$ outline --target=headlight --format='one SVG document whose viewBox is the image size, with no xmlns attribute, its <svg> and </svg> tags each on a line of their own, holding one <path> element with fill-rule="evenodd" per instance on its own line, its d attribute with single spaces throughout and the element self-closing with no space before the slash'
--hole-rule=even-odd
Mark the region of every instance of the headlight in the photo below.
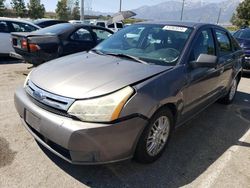
<svg viewBox="0 0 250 188">
<path fill-rule="evenodd" d="M 27 75 L 27 77 L 26 78 L 23 86 L 26 87 L 28 81 L 30 77 L 31 73 L 33 70 Z"/>
<path fill-rule="evenodd" d="M 94 122 L 109 122 L 118 119 L 119 116 L 122 109 L 127 101 L 134 92 L 134 91 L 130 86 L 127 87 L 109 95 L 102 97 L 93 99 L 85 100 L 81 100 L 77 101 L 72 105 L 68 111 L 69 114 L 74 116 L 78 118 L 83 121 Z"/>
</svg>

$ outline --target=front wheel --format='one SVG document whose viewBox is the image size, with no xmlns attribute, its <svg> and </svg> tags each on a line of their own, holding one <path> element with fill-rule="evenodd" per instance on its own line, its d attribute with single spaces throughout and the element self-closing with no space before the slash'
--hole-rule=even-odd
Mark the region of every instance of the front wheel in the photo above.
<svg viewBox="0 0 250 188">
<path fill-rule="evenodd" d="M 238 86 L 238 82 L 237 78 L 235 78 L 232 83 L 232 85 L 229 91 L 226 96 L 221 99 L 220 100 L 221 103 L 226 104 L 231 104 L 235 98 L 237 91 Z"/>
<path fill-rule="evenodd" d="M 173 126 L 174 122 L 173 119 L 173 115 L 169 109 L 163 109 L 159 111 L 151 118 L 151 119 L 148 125 L 143 132 L 140 139 L 139 140 L 135 153 L 134 159 L 138 162 L 143 163 L 151 163 L 155 161 L 161 156 L 165 149 L 171 133 L 172 131 Z"/>
</svg>

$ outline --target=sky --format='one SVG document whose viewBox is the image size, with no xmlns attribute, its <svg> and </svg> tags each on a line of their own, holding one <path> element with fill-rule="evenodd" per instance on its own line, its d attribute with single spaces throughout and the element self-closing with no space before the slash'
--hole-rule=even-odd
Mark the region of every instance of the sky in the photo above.
<svg viewBox="0 0 250 188">
<path fill-rule="evenodd" d="M 89 0 L 85 0 L 86 4 L 89 4 L 86 2 L 90 2 L 92 1 L 92 9 L 93 11 L 110 12 L 117 12 L 119 9 L 119 4 L 120 0 Z M 142 6 L 147 5 L 152 5 L 157 4 L 162 2 L 166 2 L 168 0 L 122 0 L 123 4 L 122 9 L 124 10 L 135 9 Z M 45 5 L 46 11 L 55 11 L 57 2 L 59 1 L 55 0 L 41 0 L 41 2 Z M 221 1 L 223 0 L 206 0 L 206 2 L 212 2 Z M 10 5 L 10 1 L 12 0 L 6 0 L 7 5 L 11 6 Z M 199 1 L 197 0 L 185 0 L 188 1 Z M 25 0 L 26 3 L 30 2 L 28 1 L 30 0 Z M 182 0 L 178 0 L 176 1 L 180 1 Z"/>
</svg>

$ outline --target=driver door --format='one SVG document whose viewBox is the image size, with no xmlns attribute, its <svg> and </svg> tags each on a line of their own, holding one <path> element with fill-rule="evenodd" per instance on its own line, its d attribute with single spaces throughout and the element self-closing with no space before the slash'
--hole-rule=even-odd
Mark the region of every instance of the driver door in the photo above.
<svg viewBox="0 0 250 188">
<path fill-rule="evenodd" d="M 203 108 L 216 98 L 219 93 L 219 87 L 218 80 L 220 75 L 219 71 L 216 67 L 212 68 L 200 67 L 194 68 L 190 66 L 190 62 L 195 62 L 201 54 L 216 55 L 215 41 L 213 35 L 212 31 L 209 27 L 209 29 L 205 29 L 199 32 L 195 40 L 193 45 L 188 59 L 187 72 L 188 83 L 187 87 L 184 92 L 184 97 L 185 105 L 183 113 L 187 116 L 195 115 L 193 110 L 198 111 Z"/>
</svg>

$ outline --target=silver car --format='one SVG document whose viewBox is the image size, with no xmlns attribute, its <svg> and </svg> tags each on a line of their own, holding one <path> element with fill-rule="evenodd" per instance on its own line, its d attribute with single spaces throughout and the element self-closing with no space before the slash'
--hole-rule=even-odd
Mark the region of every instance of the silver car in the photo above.
<svg viewBox="0 0 250 188">
<path fill-rule="evenodd" d="M 31 72 L 27 78 L 23 87 L 18 88 L 15 94 L 15 105 L 24 125 L 37 141 L 52 152 L 70 163 L 79 164 L 100 164 L 114 162 L 134 157 L 139 162 L 146 163 L 155 162 L 163 153 L 174 129 L 182 125 L 191 118 L 211 104 L 218 100 L 225 104 L 230 104 L 234 100 L 242 72 L 241 63 L 244 58 L 243 53 L 238 44 L 228 31 L 216 25 L 198 23 L 156 22 L 152 23 L 141 23 L 130 26 L 118 32 L 89 52 L 75 54 L 51 61 L 40 66 Z"/>
</svg>

